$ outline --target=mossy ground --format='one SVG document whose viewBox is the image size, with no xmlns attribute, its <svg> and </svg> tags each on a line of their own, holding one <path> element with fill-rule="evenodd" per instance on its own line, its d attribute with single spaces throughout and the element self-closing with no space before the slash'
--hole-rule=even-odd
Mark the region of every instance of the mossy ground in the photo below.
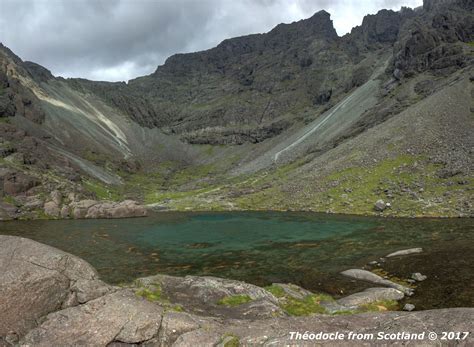
<svg viewBox="0 0 474 347">
<path fill-rule="evenodd" d="M 391 300 L 382 300 L 367 304 L 365 304 L 360 306 L 356 313 L 372 312 L 387 311 L 392 311 L 397 310 L 399 309 L 399 305 L 397 301 Z"/>
<path fill-rule="evenodd" d="M 247 295 L 235 295 L 231 296 L 228 296 L 221 299 L 216 303 L 219 305 L 230 307 L 233 307 L 241 305 L 252 301 L 251 297 Z"/>
<path fill-rule="evenodd" d="M 239 337 L 232 333 L 226 333 L 222 336 L 221 341 L 221 345 L 222 343 L 224 347 L 239 347 L 240 345 L 240 341 Z"/>
<path fill-rule="evenodd" d="M 138 296 L 142 297 L 149 301 L 154 302 L 163 300 L 162 295 L 161 289 L 159 286 L 155 286 L 153 289 L 147 288 L 141 288 L 137 290 L 135 294 Z"/>
<path fill-rule="evenodd" d="M 324 296 L 315 294 L 313 295 L 308 295 L 303 299 L 299 299 L 289 296 L 285 297 L 285 299 L 281 301 L 281 307 L 284 311 L 290 315 L 295 316 L 305 316 L 319 313 L 320 314 L 326 313 L 326 309 L 320 304 Z"/>
</svg>

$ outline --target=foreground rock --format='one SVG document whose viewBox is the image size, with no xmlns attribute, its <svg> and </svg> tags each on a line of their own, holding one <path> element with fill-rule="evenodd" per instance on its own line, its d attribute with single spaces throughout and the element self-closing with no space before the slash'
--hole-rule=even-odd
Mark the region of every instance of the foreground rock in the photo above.
<svg viewBox="0 0 474 347">
<path fill-rule="evenodd" d="M 11 334 L 22 335 L 35 326 L 37 320 L 49 313 L 65 307 L 73 306 L 101 296 L 110 291 L 111 287 L 99 280 L 96 270 L 83 260 L 79 258 L 51 247 L 23 238 L 0 235 L 0 336 Z"/>
<path fill-rule="evenodd" d="M 151 305 L 145 301 L 138 298 L 132 291 L 124 290 L 103 296 L 84 305 L 59 311 L 49 314 L 41 325 L 27 334 L 22 342 L 23 345 L 40 346 L 67 346 L 72 344 L 104 346 L 113 341 L 128 343 L 137 343 L 151 339 L 158 334 L 162 318 L 163 309 L 157 305 Z"/>
<path fill-rule="evenodd" d="M 413 289 L 406 287 L 402 285 L 383 278 L 371 272 L 366 270 L 356 269 L 351 269 L 341 272 L 342 276 L 343 275 L 351 278 L 368 282 L 393 288 L 398 290 L 402 292 L 407 295 L 413 295 Z"/>
<path fill-rule="evenodd" d="M 322 341 L 291 340 L 291 332 L 339 332 L 346 336 L 350 332 L 374 334 L 375 338 L 357 345 L 369 345 L 374 343 L 378 332 L 391 333 L 407 332 L 414 333 L 452 331 L 472 331 L 474 308 L 464 308 L 411 312 L 393 312 L 346 315 L 329 315 L 313 314 L 303 317 L 288 317 L 278 305 L 278 299 L 268 290 L 242 282 L 210 277 L 189 276 L 182 278 L 161 275 L 143 278 L 126 288 L 111 287 L 100 281 L 95 270 L 83 260 L 48 246 L 18 237 L 0 236 L 0 346 L 128 346 L 132 345 L 155 346 L 218 346 L 233 345 L 254 346 L 258 345 L 269 346 L 312 344 Z M 402 293 L 390 288 L 373 288 L 340 300 L 343 304 L 356 306 L 367 301 L 401 297 Z M 295 300 L 305 300 L 315 294 L 293 285 L 285 284 L 275 284 L 271 287 L 285 298 L 289 296 Z M 414 345 L 438 345 L 438 341 L 430 342 L 426 336 L 422 342 L 414 340 Z M 242 302 L 226 307 L 229 298 L 247 298 Z M 349 345 L 352 341 L 324 341 L 331 345 Z M 472 344 L 473 338 L 468 338 L 460 343 Z"/>
<path fill-rule="evenodd" d="M 247 318 L 266 318 L 280 316 L 285 314 L 278 305 L 278 299 L 263 288 L 250 284 L 238 281 L 207 276 L 191 276 L 179 277 L 164 275 L 156 275 L 136 280 L 137 285 L 153 292 L 159 291 L 161 296 L 172 302 L 179 303 L 186 311 L 201 315 L 210 315 L 218 317 Z"/>
</svg>

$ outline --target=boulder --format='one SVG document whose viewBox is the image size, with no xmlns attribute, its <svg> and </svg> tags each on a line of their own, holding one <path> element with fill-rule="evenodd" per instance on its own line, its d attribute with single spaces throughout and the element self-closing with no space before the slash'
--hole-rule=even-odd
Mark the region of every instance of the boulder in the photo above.
<svg viewBox="0 0 474 347">
<path fill-rule="evenodd" d="M 159 306 L 148 302 L 138 297 L 130 290 L 122 290 L 101 297 L 79 306 L 69 308 L 49 314 L 41 325 L 29 332 L 19 344 L 39 347 L 44 346 L 75 346 L 79 345 L 92 346 L 105 346 L 115 341 L 130 344 L 143 342 L 151 339 L 157 335 L 161 324 L 163 309 Z"/>
<path fill-rule="evenodd" d="M 393 288 L 369 288 L 361 292 L 356 293 L 340 299 L 336 301 L 341 305 L 352 308 L 371 303 L 383 300 L 401 300 L 404 296 L 403 292 Z"/>
<path fill-rule="evenodd" d="M 26 201 L 23 207 L 26 209 L 31 210 L 39 209 L 40 208 L 44 207 L 44 202 L 39 196 L 35 195 L 36 196 L 28 196 Z"/>
<path fill-rule="evenodd" d="M 379 201 L 378 199 L 374 205 L 374 208 L 376 211 L 383 212 L 387 207 L 386 203 L 382 200 L 380 199 Z"/>
<path fill-rule="evenodd" d="M 76 303 L 74 297 L 79 293 L 83 293 L 87 291 L 83 286 L 82 282 L 87 282 L 90 288 L 90 282 L 96 281 L 95 287 L 111 288 L 99 280 L 97 272 L 84 260 L 46 245 L 41 244 L 24 238 L 0 235 L 0 313 L 0 337 L 12 332 L 20 336 L 35 327 L 39 318 L 68 305 Z M 86 299 L 94 298 L 94 294 L 90 293 Z M 96 290 L 97 295 L 105 290 Z"/>
<path fill-rule="evenodd" d="M 60 214 L 61 218 L 65 219 L 70 217 L 70 208 L 67 206 L 63 206 L 61 209 Z"/>
<path fill-rule="evenodd" d="M 70 203 L 70 207 L 72 210 L 72 216 L 77 219 L 85 218 L 86 215 L 90 207 L 91 207 L 98 203 L 97 201 L 88 199 L 86 200 L 82 200 L 75 202 Z"/>
<path fill-rule="evenodd" d="M 44 204 L 44 213 L 49 216 L 54 217 L 56 218 L 60 216 L 60 209 L 56 202 L 52 201 L 49 201 Z"/>
<path fill-rule="evenodd" d="M 62 193 L 58 190 L 53 190 L 50 194 L 51 200 L 56 203 L 56 205 L 60 206 L 62 203 Z"/>
<path fill-rule="evenodd" d="M 73 202 L 69 205 L 72 209 L 72 214 L 74 218 L 79 219 L 85 218 L 89 219 L 110 218 L 119 218 L 142 217 L 147 216 L 147 211 L 145 207 L 137 202 L 132 200 L 127 200 L 119 202 L 113 202 L 105 201 L 101 202 L 94 200 L 82 200 L 78 202 Z"/>
<path fill-rule="evenodd" d="M 404 305 L 403 310 L 405 311 L 409 311 L 409 312 L 414 310 L 415 309 L 415 305 L 407 303 L 407 304 Z"/>
<path fill-rule="evenodd" d="M 399 284 L 383 278 L 371 272 L 366 270 L 356 269 L 352 269 L 341 272 L 342 275 L 352 278 L 384 286 L 393 288 L 398 290 L 409 296 L 413 294 L 413 289 L 404 286 Z"/>
</svg>

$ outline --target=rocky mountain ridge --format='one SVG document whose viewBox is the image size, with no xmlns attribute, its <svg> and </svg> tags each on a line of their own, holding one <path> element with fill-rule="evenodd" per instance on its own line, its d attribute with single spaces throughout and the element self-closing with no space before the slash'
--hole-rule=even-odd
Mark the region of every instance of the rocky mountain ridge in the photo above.
<svg viewBox="0 0 474 347">
<path fill-rule="evenodd" d="M 5 46 L 0 46 L 0 96 L 1 176 L 3 180 L 2 218 L 36 218 L 44 215 L 39 202 L 48 203 L 50 191 L 59 190 L 65 198 L 72 192 L 82 200 L 138 200 L 163 209 L 292 209 L 352 213 L 421 216 L 464 216 L 473 214 L 468 197 L 472 187 L 472 99 L 474 23 L 472 2 L 463 0 L 425 0 L 423 8 L 380 11 L 365 17 L 361 25 L 342 37 L 337 36 L 328 13 L 322 10 L 310 18 L 289 24 L 280 24 L 268 33 L 229 39 L 206 51 L 172 56 L 152 74 L 122 84 L 55 77 L 45 68 L 31 62 L 24 62 Z M 419 122 L 420 133 L 402 131 L 408 122 Z M 382 211 L 373 207 L 378 199 L 396 207 Z M 358 171 L 343 178 L 347 186 L 337 188 L 342 183 L 336 172 Z M 364 190 L 359 182 L 361 177 L 370 177 L 369 190 Z M 454 113 L 438 104 L 442 98 Z M 443 141 L 433 142 L 434 134 Z M 405 172 L 400 180 L 397 172 Z"/>
</svg>

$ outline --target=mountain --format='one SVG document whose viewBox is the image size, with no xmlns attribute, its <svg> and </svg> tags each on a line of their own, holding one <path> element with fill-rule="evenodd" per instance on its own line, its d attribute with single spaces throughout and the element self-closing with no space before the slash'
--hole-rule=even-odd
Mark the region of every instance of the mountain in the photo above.
<svg viewBox="0 0 474 347">
<path fill-rule="evenodd" d="M 229 39 L 206 51 L 173 55 L 153 73 L 130 81 L 113 83 L 55 77 L 45 68 L 32 62 L 24 62 L 6 47 L 0 45 L 0 175 L 3 200 L 0 204 L 0 218 L 45 218 L 45 207 L 52 200 L 57 205 L 53 212 L 46 210 L 50 217 L 69 216 L 72 202 L 83 199 L 108 200 L 135 199 L 160 209 L 184 210 L 235 209 L 281 209 L 404 216 L 472 216 L 474 120 L 473 116 L 474 6 L 469 0 L 425 0 L 423 6 L 415 9 L 403 8 L 398 12 L 386 10 L 364 17 L 362 24 L 339 38 L 326 11 L 320 11 L 310 18 L 289 24 L 280 24 L 267 33 Z"/>
</svg>

